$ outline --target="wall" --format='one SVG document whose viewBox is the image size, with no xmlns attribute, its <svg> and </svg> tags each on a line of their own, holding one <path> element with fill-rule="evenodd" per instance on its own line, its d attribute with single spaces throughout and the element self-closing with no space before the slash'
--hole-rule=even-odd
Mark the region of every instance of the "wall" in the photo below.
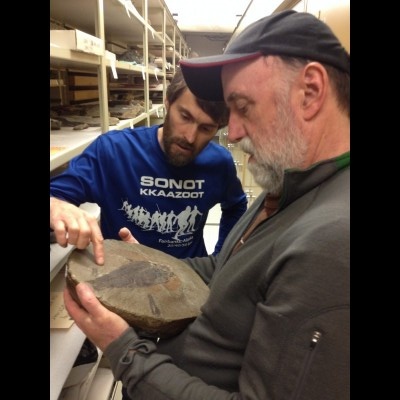
<svg viewBox="0 0 400 400">
<path fill-rule="evenodd" d="M 208 33 L 204 32 L 200 33 L 190 32 L 192 33 L 183 33 L 184 38 L 191 50 L 196 52 L 200 56 L 207 56 L 219 54 L 223 53 L 223 51 L 231 35 L 232 34 L 220 33 Z"/>
<path fill-rule="evenodd" d="M 293 9 L 300 11 L 306 11 L 314 15 L 326 23 L 331 28 L 348 52 L 350 52 L 350 0 L 301 0 Z"/>
<path fill-rule="evenodd" d="M 288 5 L 295 3 L 292 8 L 298 11 L 306 11 L 315 15 L 328 24 L 341 41 L 344 47 L 350 52 L 350 0 L 301 0 L 297 2 L 294 0 L 273 0 L 267 3 L 263 0 L 254 0 L 244 18 L 239 25 L 233 36 L 235 36 L 249 24 L 263 15 L 267 15 L 277 9 L 281 8 L 284 3 Z M 223 53 L 224 49 L 231 37 L 231 33 L 193 32 L 183 32 L 183 35 L 189 47 L 200 56 L 206 56 L 219 54 Z"/>
</svg>

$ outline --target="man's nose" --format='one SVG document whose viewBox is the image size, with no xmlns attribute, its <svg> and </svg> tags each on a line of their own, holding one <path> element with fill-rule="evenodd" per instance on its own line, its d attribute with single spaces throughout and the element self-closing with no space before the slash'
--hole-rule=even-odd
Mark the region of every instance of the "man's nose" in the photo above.
<svg viewBox="0 0 400 400">
<path fill-rule="evenodd" d="M 246 135 L 245 130 L 242 123 L 241 124 L 241 119 L 237 117 L 234 113 L 231 112 L 230 115 L 228 123 L 228 138 L 230 142 L 238 142 Z"/>
<path fill-rule="evenodd" d="M 187 129 L 184 136 L 187 142 L 192 143 L 194 143 L 196 139 L 198 132 L 198 126 L 195 124 L 191 124 Z"/>
</svg>

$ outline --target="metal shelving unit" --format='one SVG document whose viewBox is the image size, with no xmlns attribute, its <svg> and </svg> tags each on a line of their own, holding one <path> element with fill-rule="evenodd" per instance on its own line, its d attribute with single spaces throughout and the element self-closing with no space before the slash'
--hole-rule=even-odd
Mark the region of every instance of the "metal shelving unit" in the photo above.
<svg viewBox="0 0 400 400">
<path fill-rule="evenodd" d="M 102 125 L 97 129 L 93 129 L 73 132 L 68 128 L 50 132 L 50 171 L 66 162 L 79 153 L 99 135 L 111 129 L 120 129 L 140 123 L 150 126 L 152 117 L 162 113 L 163 104 L 151 104 L 149 82 L 153 77 L 158 79 L 163 86 L 162 95 L 165 100 L 167 81 L 167 72 L 173 72 L 180 58 L 188 56 L 189 49 L 183 38 L 163 0 L 85 0 L 50 0 L 50 19 L 69 29 L 76 29 L 102 40 L 104 55 L 97 55 L 58 46 L 50 42 L 50 69 L 68 74 L 68 70 L 77 70 L 96 74 L 98 79 L 99 105 Z M 119 124 L 110 127 L 108 118 L 109 112 L 108 104 L 110 89 L 108 85 L 109 77 L 114 70 L 117 74 L 130 74 L 143 80 L 141 91 L 144 97 L 144 112 L 131 120 L 121 120 Z M 143 52 L 143 65 L 135 65 L 131 63 L 112 60 L 110 53 L 106 51 L 106 43 L 115 41 L 130 46 L 139 46 Z M 149 64 L 149 52 L 157 50 L 164 62 L 161 69 Z M 67 140 L 62 143 L 63 136 Z"/>
</svg>

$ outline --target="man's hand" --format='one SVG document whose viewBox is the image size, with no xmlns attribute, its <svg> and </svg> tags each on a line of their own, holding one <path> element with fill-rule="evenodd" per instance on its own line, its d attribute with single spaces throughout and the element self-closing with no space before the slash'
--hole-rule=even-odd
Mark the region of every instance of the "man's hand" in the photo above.
<svg viewBox="0 0 400 400">
<path fill-rule="evenodd" d="M 127 243 L 139 243 L 131 233 L 129 229 L 125 227 L 124 227 L 120 229 L 119 234 L 121 240 Z"/>
<path fill-rule="evenodd" d="M 97 219 L 89 213 L 65 201 L 50 196 L 50 226 L 53 230 L 58 244 L 65 247 L 69 244 L 74 245 L 79 249 L 84 249 L 92 242 L 95 260 L 97 264 L 104 265 L 104 258 L 103 237 Z"/>
<path fill-rule="evenodd" d="M 66 309 L 70 316 L 75 321 L 77 325 L 89 339 L 91 341 L 104 352 L 108 345 L 125 332 L 129 327 L 128 323 L 118 315 L 110 311 L 103 306 L 96 297 L 91 287 L 84 283 L 79 283 L 76 287 L 76 292 L 82 306 L 75 302 L 70 295 L 68 288 L 64 288 L 64 301 Z"/>
</svg>

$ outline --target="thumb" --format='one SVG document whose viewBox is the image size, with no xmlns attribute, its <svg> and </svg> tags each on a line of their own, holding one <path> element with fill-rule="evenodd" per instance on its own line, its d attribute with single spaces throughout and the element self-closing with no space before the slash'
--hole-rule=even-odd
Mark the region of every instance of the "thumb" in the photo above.
<svg viewBox="0 0 400 400">
<path fill-rule="evenodd" d="M 131 233 L 129 229 L 125 227 L 124 227 L 120 229 L 119 234 L 121 240 L 127 243 L 134 243 L 138 244 L 139 243 Z"/>
<path fill-rule="evenodd" d="M 100 315 L 104 307 L 97 298 L 91 286 L 86 283 L 81 282 L 77 285 L 75 289 L 83 308 L 90 314 L 95 317 L 98 315 Z"/>
</svg>

